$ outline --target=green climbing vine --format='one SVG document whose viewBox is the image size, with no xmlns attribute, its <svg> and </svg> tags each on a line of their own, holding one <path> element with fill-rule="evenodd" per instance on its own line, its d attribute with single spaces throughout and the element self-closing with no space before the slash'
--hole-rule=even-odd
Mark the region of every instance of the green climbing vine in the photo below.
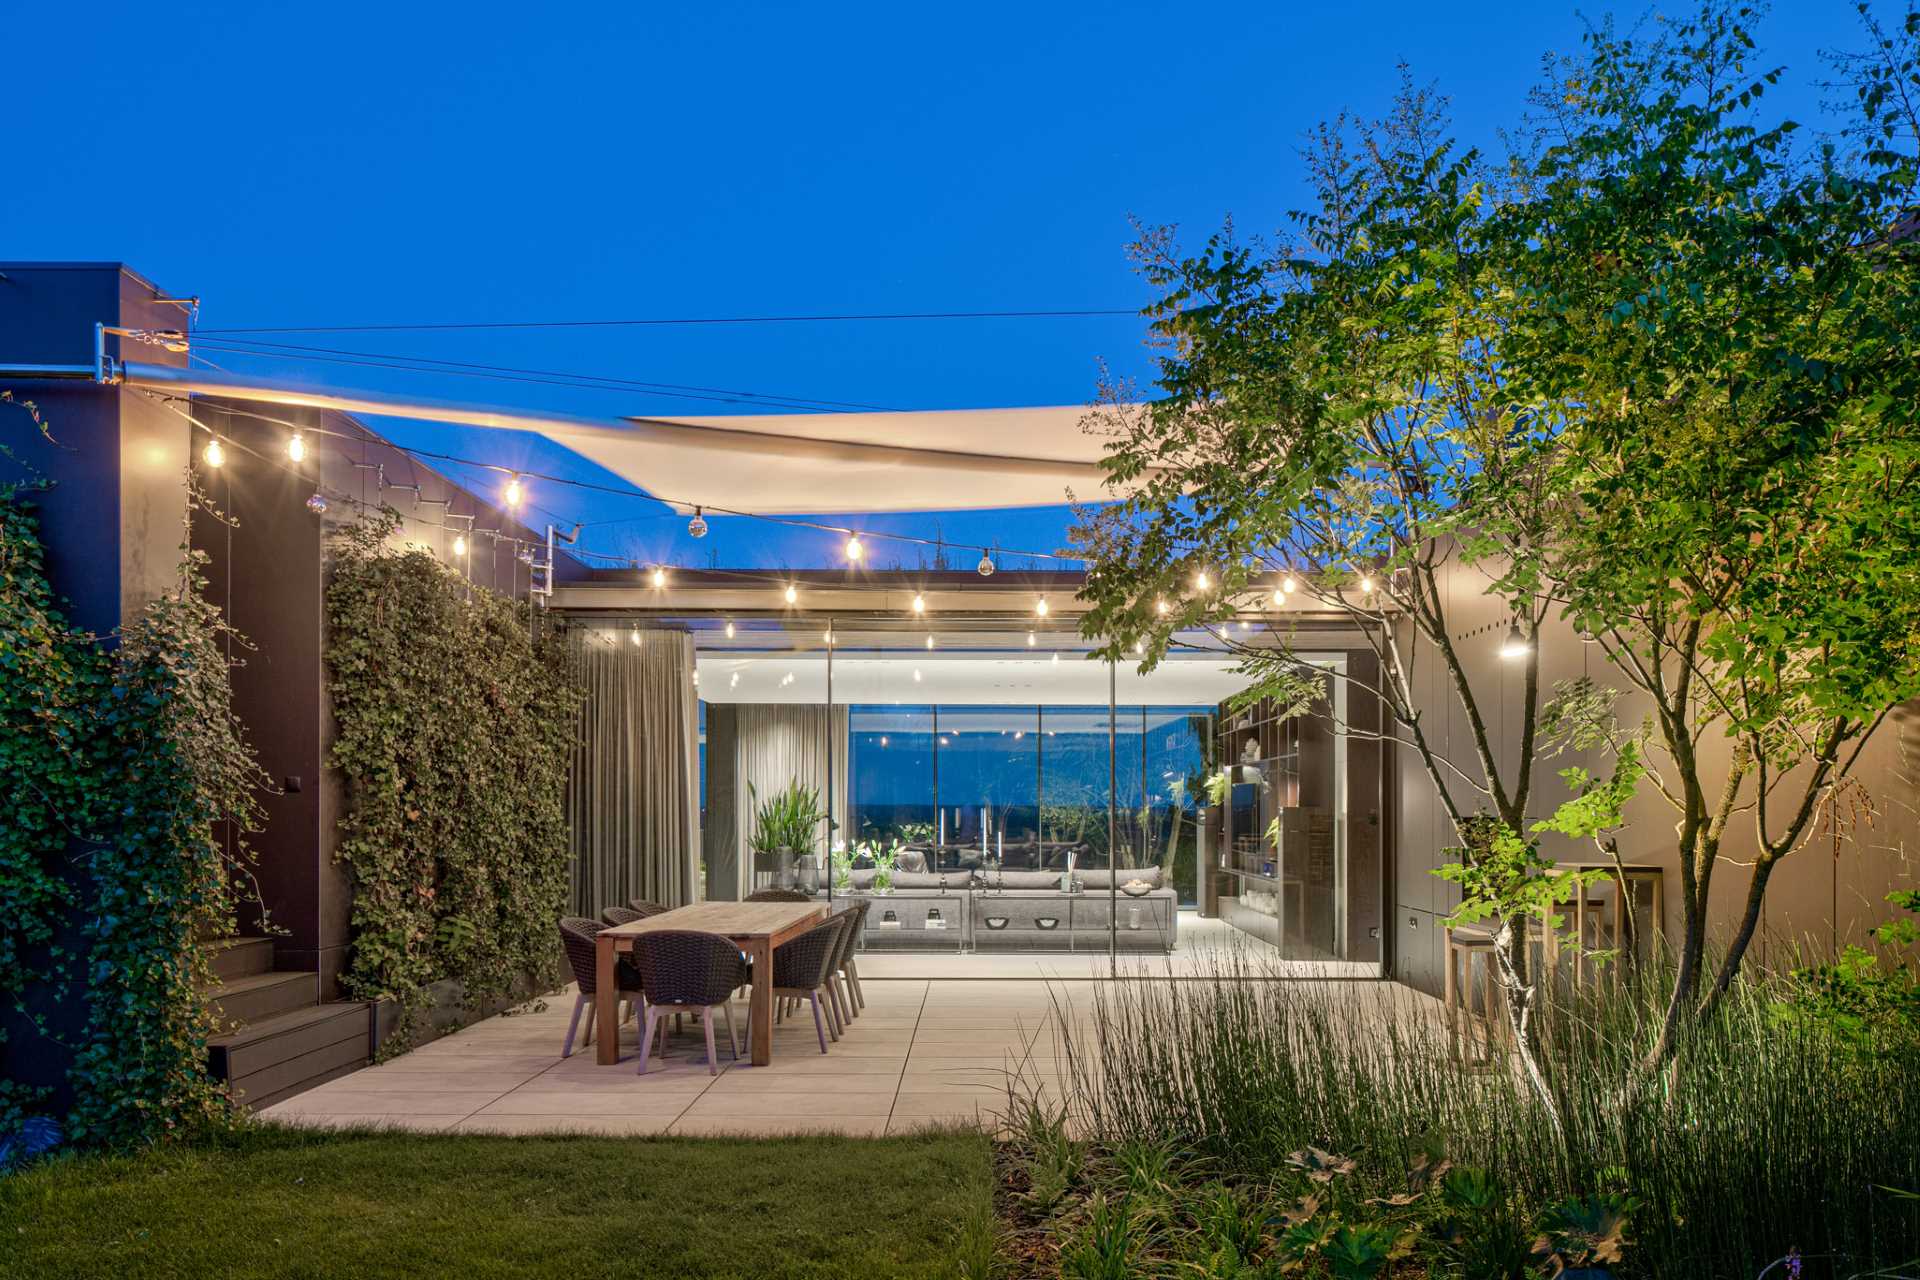
<svg viewBox="0 0 1920 1280">
<path fill-rule="evenodd" d="M 353 882 L 352 949 L 344 984 L 355 997 L 394 1000 L 404 1017 L 388 1048 L 406 1043 L 440 980 L 458 979 L 469 1006 L 508 996 L 527 975 L 551 982 L 559 959 L 553 926 L 569 891 L 570 855 L 563 797 L 579 702 L 557 641 L 531 639 L 528 607 L 474 586 L 424 551 L 396 545 L 397 515 L 389 511 L 349 526 L 334 540 L 327 603 L 327 655 L 338 734 L 330 759 L 347 784 L 348 803 L 337 852 Z"/>
<path fill-rule="evenodd" d="M 159 1140 L 225 1119 L 228 1101 L 204 1071 L 212 1019 L 198 992 L 212 980 L 201 939 L 231 931 L 238 903 L 255 894 L 245 833 L 260 826 L 259 793 L 269 785 L 233 712 L 229 652 L 241 641 L 202 593 L 204 557 L 185 544 L 194 511 L 213 513 L 190 480 L 177 582 L 134 617 L 111 644 L 71 626 L 49 580 L 32 499 L 45 483 L 33 480 L 0 486 L 0 804 L 8 806 L 0 831 L 0 988 L 11 1016 L 0 1055 L 57 1055 L 67 1061 L 72 1100 L 63 1135 L 82 1143 L 120 1146 Z M 63 1136 L 46 1111 L 52 1089 L 22 1087 L 10 1070 L 0 1082 L 0 1167 Z M 48 1012 L 79 993 L 87 1002 L 84 1025 L 56 1025 Z"/>
</svg>

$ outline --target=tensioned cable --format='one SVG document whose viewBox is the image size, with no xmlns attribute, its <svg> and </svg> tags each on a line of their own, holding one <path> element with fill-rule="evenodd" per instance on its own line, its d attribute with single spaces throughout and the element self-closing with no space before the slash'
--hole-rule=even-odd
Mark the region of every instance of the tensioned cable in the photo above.
<svg viewBox="0 0 1920 1280">
<path fill-rule="evenodd" d="M 205 328 L 195 331 L 201 334 L 302 333 L 400 331 L 445 331 L 510 329 L 678 326 L 709 326 L 801 323 L 919 321 L 978 319 L 1020 319 L 1140 316 L 1140 308 L 1076 309 L 770 315 L 719 317 L 660 317 L 587 320 L 391 323 Z"/>
<path fill-rule="evenodd" d="M 195 347 L 258 358 L 305 361 L 497 380 L 602 390 L 641 390 L 677 398 L 824 413 L 865 411 L 900 412 L 886 406 L 812 399 L 785 395 L 647 382 L 600 375 L 521 368 L 385 353 L 352 352 L 274 344 L 238 345 L 232 342 L 203 341 L 196 334 Z M 255 346 L 278 346 L 284 350 L 255 350 Z"/>
</svg>

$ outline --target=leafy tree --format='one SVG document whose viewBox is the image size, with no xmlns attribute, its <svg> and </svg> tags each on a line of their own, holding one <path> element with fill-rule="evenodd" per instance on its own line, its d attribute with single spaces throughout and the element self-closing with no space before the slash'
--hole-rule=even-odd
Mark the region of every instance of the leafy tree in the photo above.
<svg viewBox="0 0 1920 1280">
<path fill-rule="evenodd" d="M 1688 1016 L 1711 1009 L 1740 969 L 1776 865 L 1819 834 L 1843 830 L 1869 803 L 1850 771 L 1891 707 L 1920 693 L 1920 369 L 1912 337 L 1920 328 L 1920 253 L 1896 232 L 1914 203 L 1915 14 L 1897 39 L 1876 30 L 1876 56 L 1847 62 L 1855 95 L 1849 139 L 1801 151 L 1792 121 L 1762 122 L 1758 113 L 1780 69 L 1754 70 L 1747 10 L 1715 3 L 1654 41 L 1591 32 L 1587 58 L 1562 70 L 1549 94 L 1546 143 L 1528 172 L 1529 195 L 1502 214 L 1532 249 L 1512 267 L 1525 308 L 1502 338 L 1503 370 L 1519 394 L 1557 409 L 1570 503 L 1578 513 L 1548 550 L 1543 570 L 1570 617 L 1653 707 L 1647 778 L 1676 815 L 1682 924 L 1677 984 L 1657 1052 L 1665 1054 Z M 1736 928 L 1716 976 L 1703 973 L 1715 868 L 1730 857 L 1753 868 Z"/>
<path fill-rule="evenodd" d="M 1489 871 L 1466 878 L 1471 915 L 1494 918 L 1499 969 L 1520 1055 L 1549 1116 L 1554 1107 L 1532 1053 L 1530 1022 L 1536 984 L 1525 945 L 1531 920 L 1572 886 L 1537 857 L 1514 859 L 1528 846 L 1541 681 L 1533 639 L 1550 603 L 1542 572 L 1564 521 L 1556 420 L 1509 394 L 1498 351 L 1520 303 L 1506 276 L 1521 248 L 1496 214 L 1504 184 L 1449 139 L 1443 101 L 1406 81 L 1388 118 L 1369 124 L 1343 118 L 1314 133 L 1306 158 L 1318 197 L 1285 244 L 1243 244 L 1228 226 L 1197 254 L 1182 257 L 1169 230 L 1148 230 L 1135 248 L 1141 271 L 1162 297 L 1148 312 L 1160 350 L 1157 398 L 1136 410 L 1127 387 L 1113 386 L 1094 423 L 1109 437 L 1105 468 L 1122 501 L 1082 513 L 1074 534 L 1090 555 L 1084 634 L 1107 639 L 1106 656 L 1154 665 L 1181 629 L 1204 625 L 1252 679 L 1244 697 L 1305 707 L 1320 683 L 1280 628 L 1249 632 L 1225 625 L 1249 603 L 1298 596 L 1354 622 L 1379 660 L 1380 678 L 1371 685 L 1394 722 L 1380 732 L 1416 753 L 1456 834 L 1463 862 Z M 1494 743 L 1496 695 L 1456 645 L 1460 624 L 1441 585 L 1457 565 L 1475 568 L 1523 636 L 1520 752 L 1504 765 Z M 1440 663 L 1467 731 L 1471 758 L 1453 759 L 1442 749 L 1414 692 L 1420 664 Z"/>
</svg>

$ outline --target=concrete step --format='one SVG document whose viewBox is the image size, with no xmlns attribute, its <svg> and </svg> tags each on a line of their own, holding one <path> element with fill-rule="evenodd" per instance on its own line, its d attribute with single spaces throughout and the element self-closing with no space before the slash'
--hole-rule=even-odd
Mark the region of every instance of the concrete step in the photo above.
<svg viewBox="0 0 1920 1280">
<path fill-rule="evenodd" d="M 232 978 L 206 990 L 203 996 L 222 1026 L 232 1022 L 253 1023 L 314 1005 L 318 997 L 318 977 L 313 972 L 262 972 Z"/>
<path fill-rule="evenodd" d="M 223 982 L 242 977 L 269 972 L 273 968 L 274 948 L 273 940 L 269 938 L 234 937 L 215 940 L 203 944 L 210 953 L 214 975 Z"/>
<path fill-rule="evenodd" d="M 236 1098 L 254 1107 L 262 1107 L 365 1065 L 371 1057 L 371 1017 L 367 1002 L 338 1002 L 311 1006 L 268 1017 L 209 1041 L 209 1070 L 215 1079 L 225 1081 Z"/>
</svg>

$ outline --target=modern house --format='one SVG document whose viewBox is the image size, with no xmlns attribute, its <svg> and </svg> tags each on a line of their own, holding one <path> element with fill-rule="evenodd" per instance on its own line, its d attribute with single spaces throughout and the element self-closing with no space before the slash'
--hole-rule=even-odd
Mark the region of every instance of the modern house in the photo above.
<svg viewBox="0 0 1920 1280">
<path fill-rule="evenodd" d="M 0 418 L 0 442 L 56 482 L 40 505 L 54 574 L 81 625 L 104 635 L 168 580 L 187 509 L 183 477 L 192 458 L 217 505 L 240 522 L 192 521 L 217 600 L 255 648 L 234 676 L 238 709 L 280 790 L 257 837 L 264 902 L 284 935 L 236 953 L 228 974 L 248 1031 L 221 1047 L 231 1076 L 257 1075 L 255 1097 L 277 1097 L 364 1062 L 372 1026 L 362 1007 L 330 1005 L 348 947 L 347 878 L 332 856 L 343 794 L 326 761 L 331 729 L 323 648 L 327 532 L 366 505 L 398 509 L 402 532 L 482 587 L 539 603 L 541 619 L 577 644 L 589 693 L 569 795 L 577 911 L 638 897 L 669 903 L 737 898 L 766 887 L 872 900 L 862 946 L 912 956 L 920 974 L 972 974 L 981 956 L 1034 956 L 1034 974 L 1065 964 L 1116 973 L 1121 957 L 1174 964 L 1201 939 L 1234 938 L 1267 950 L 1301 977 L 1386 978 L 1437 993 L 1453 887 L 1432 876 L 1449 841 L 1428 780 L 1382 715 L 1375 644 L 1401 624 L 1385 609 L 1364 626 L 1298 596 L 1245 613 L 1236 641 L 1291 646 L 1322 678 L 1322 699 L 1303 717 L 1235 703 L 1247 680 L 1215 634 L 1189 633 L 1154 670 L 1095 659 L 1079 628 L 1077 570 L 979 572 L 969 550 L 958 567 L 759 570 L 594 567 L 492 498 L 472 493 L 385 441 L 332 396 L 222 385 L 176 351 L 131 337 L 184 328 L 187 306 L 115 264 L 0 264 L 0 389 L 39 403 L 52 439 L 39 437 L 25 416 Z M 673 501 L 710 493 L 723 469 L 731 508 L 816 512 L 1056 501 L 1094 473 L 1076 407 L 792 419 L 650 419 L 623 424 L 523 421 Z M 1839 826 L 1775 877 L 1762 945 L 1835 947 L 1874 924 L 1886 889 L 1912 880 L 1920 707 L 1893 714 L 1858 770 L 1879 814 L 1871 825 Z M 1449 580 L 1458 646 L 1506 698 L 1493 734 L 1503 760 L 1519 752 L 1517 677 L 1496 652 L 1507 617 L 1464 570 Z M 807 848 L 759 840 L 759 808 L 795 788 L 820 810 Z M 1669 819 L 1643 798 L 1622 855 L 1676 874 Z M 1607 675 L 1594 652 L 1563 627 L 1542 637 L 1543 682 Z M 1443 753 L 1474 768 L 1436 665 L 1415 692 Z M 179 378 L 101 382 L 102 362 L 146 362 Z M 1744 871 L 1731 865 L 1717 899 L 1733 912 Z M 230 451 L 216 475 L 203 462 L 207 432 Z M 309 444 L 289 461 L 293 431 Z"/>
</svg>

